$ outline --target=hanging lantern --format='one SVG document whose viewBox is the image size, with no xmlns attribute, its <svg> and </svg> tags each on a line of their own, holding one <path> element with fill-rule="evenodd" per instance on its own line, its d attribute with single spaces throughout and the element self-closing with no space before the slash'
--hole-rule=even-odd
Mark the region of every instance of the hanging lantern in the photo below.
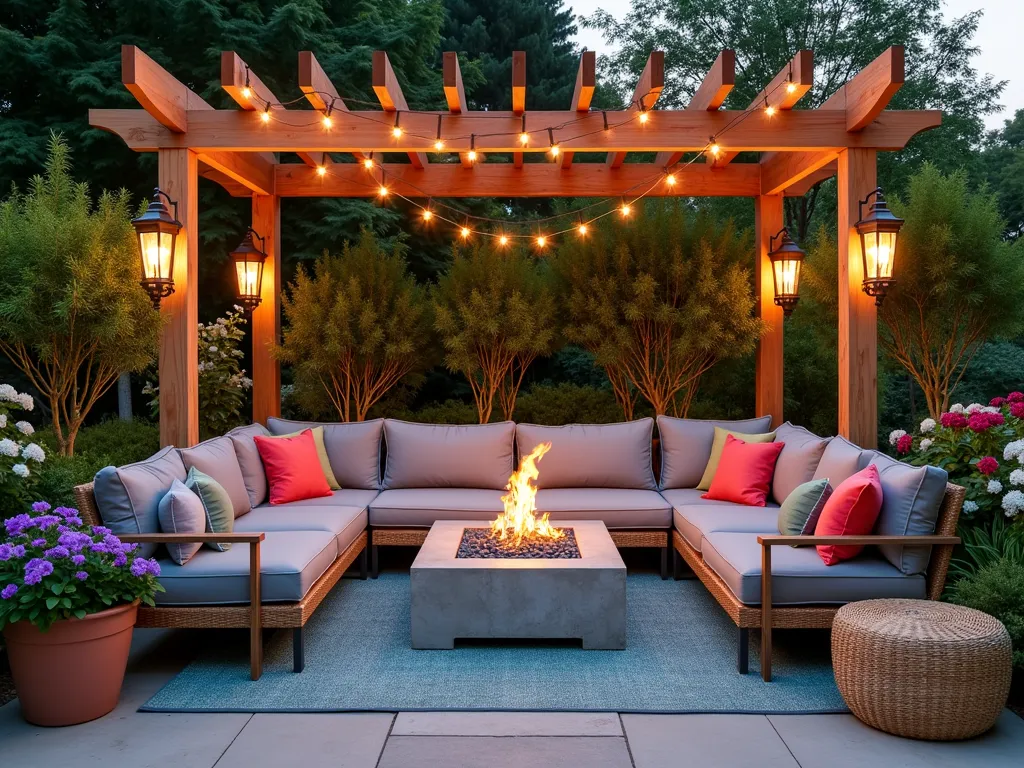
<svg viewBox="0 0 1024 768">
<path fill-rule="evenodd" d="M 876 187 L 859 205 L 859 219 L 855 226 L 860 236 L 864 273 L 862 286 L 865 293 L 874 297 L 876 306 L 881 306 L 886 293 L 895 282 L 893 272 L 898 234 L 905 220 L 895 217 L 886 204 L 881 187 Z M 875 197 L 865 218 L 862 208 L 871 201 Z"/>
<path fill-rule="evenodd" d="M 157 187 L 145 212 L 131 222 L 136 232 L 140 251 L 142 275 L 140 282 L 150 296 L 154 308 L 159 309 L 161 300 L 174 292 L 173 267 L 176 238 L 182 228 L 182 224 L 177 219 L 177 204 Z M 165 198 L 174 210 L 173 216 L 161 198 Z"/>
<path fill-rule="evenodd" d="M 237 283 L 236 301 L 250 314 L 261 302 L 261 290 L 264 261 L 266 257 L 265 249 L 265 240 L 261 237 L 250 227 L 241 243 L 230 255 L 235 268 Z M 254 238 L 261 243 L 260 249 L 255 245 Z"/>
<path fill-rule="evenodd" d="M 790 238 L 785 226 L 778 234 L 770 238 L 770 249 L 769 256 L 772 266 L 774 286 L 774 303 L 782 308 L 785 317 L 790 316 L 799 299 L 799 286 L 802 264 L 806 253 Z M 780 241 L 776 247 L 776 240 Z"/>
</svg>

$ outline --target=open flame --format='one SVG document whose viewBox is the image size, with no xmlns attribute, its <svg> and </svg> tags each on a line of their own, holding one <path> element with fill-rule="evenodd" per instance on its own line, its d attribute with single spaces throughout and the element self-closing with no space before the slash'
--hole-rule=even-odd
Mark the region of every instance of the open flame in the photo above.
<svg viewBox="0 0 1024 768">
<path fill-rule="evenodd" d="M 506 487 L 508 492 L 502 497 L 504 511 L 491 525 L 492 532 L 501 541 L 509 540 L 513 546 L 520 546 L 524 540 L 535 538 L 558 540 L 565 536 L 564 531 L 553 527 L 549 522 L 548 512 L 537 518 L 535 501 L 537 489 L 533 483 L 540 476 L 536 463 L 552 448 L 549 441 L 536 446 L 529 455 L 523 457 L 518 471 L 513 472 Z"/>
</svg>

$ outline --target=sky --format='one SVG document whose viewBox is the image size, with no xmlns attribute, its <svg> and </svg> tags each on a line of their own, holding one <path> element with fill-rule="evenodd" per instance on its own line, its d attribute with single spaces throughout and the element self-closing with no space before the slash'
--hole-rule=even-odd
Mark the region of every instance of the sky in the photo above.
<svg viewBox="0 0 1024 768">
<path fill-rule="evenodd" d="M 1009 119 L 1017 109 L 1024 108 L 1024 75 L 1019 71 L 1024 65 L 1024 58 L 1021 54 L 1021 33 L 1024 29 L 1024 0 L 946 0 L 944 6 L 947 17 L 958 18 L 973 10 L 982 9 L 984 14 L 973 42 L 982 49 L 975 61 L 976 70 L 984 74 L 992 74 L 996 79 L 1009 81 L 1000 100 L 1004 107 L 1000 113 L 988 116 L 985 121 L 989 128 L 1001 127 L 1005 119 Z M 589 15 L 599 8 L 603 8 L 617 18 L 622 18 L 628 10 L 631 0 L 566 0 L 577 15 Z M 577 36 L 578 43 L 601 54 L 610 50 L 597 31 L 582 28 Z"/>
</svg>

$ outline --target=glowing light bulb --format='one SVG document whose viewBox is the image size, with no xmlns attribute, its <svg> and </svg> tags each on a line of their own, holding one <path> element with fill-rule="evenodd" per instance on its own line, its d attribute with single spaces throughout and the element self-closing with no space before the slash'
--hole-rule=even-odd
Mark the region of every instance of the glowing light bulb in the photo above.
<svg viewBox="0 0 1024 768">
<path fill-rule="evenodd" d="M 439 152 L 443 150 L 444 146 L 445 146 L 443 140 L 437 139 L 434 144 L 435 150 Z"/>
<path fill-rule="evenodd" d="M 424 221 L 430 221 L 433 215 L 431 209 L 424 209 L 422 213 L 422 217 Z"/>
<path fill-rule="evenodd" d="M 470 234 L 470 230 L 466 227 L 462 227 L 460 231 L 460 234 L 463 239 L 467 239 L 468 238 Z"/>
<path fill-rule="evenodd" d="M 250 99 L 252 95 L 252 90 L 248 87 L 244 87 L 241 92 L 243 97 L 246 99 Z"/>
<path fill-rule="evenodd" d="M 331 129 L 333 122 L 331 117 L 325 114 L 322 118 L 322 124 L 325 129 Z"/>
<path fill-rule="evenodd" d="M 577 229 L 578 233 L 582 236 L 586 235 L 588 231 L 588 227 L 585 223 L 581 223 Z"/>
<path fill-rule="evenodd" d="M 787 83 L 786 88 L 787 93 L 791 94 L 796 92 L 797 88 L 796 84 L 791 81 Z"/>
<path fill-rule="evenodd" d="M 712 143 L 709 148 L 709 151 L 713 157 L 718 157 L 721 151 L 720 146 L 716 143 Z"/>
<path fill-rule="evenodd" d="M 392 133 L 393 137 L 397 139 L 401 137 L 403 133 L 402 128 L 398 126 L 394 126 L 392 129 Z"/>
<path fill-rule="evenodd" d="M 261 113 L 261 119 L 263 123 L 269 123 L 271 117 L 269 108 Z"/>
<path fill-rule="evenodd" d="M 321 165 L 317 167 L 316 171 L 319 176 L 323 177 L 326 173 L 326 167 L 322 165 Z"/>
<path fill-rule="evenodd" d="M 628 217 L 631 213 L 631 206 L 624 202 L 620 207 L 620 212 L 624 217 Z"/>
<path fill-rule="evenodd" d="M 676 181 L 676 178 L 674 174 L 668 174 L 666 177 L 666 184 L 671 187 L 675 185 Z"/>
<path fill-rule="evenodd" d="M 540 248 L 546 247 L 547 240 L 545 236 L 541 235 L 536 238 L 536 245 Z"/>
<path fill-rule="evenodd" d="M 519 142 L 524 146 L 529 143 L 529 134 L 525 132 L 519 133 Z"/>
<path fill-rule="evenodd" d="M 558 157 L 560 150 L 558 144 L 552 144 L 550 148 L 550 152 L 553 157 Z"/>
<path fill-rule="evenodd" d="M 366 157 L 363 161 L 364 168 L 368 170 L 373 170 L 374 164 L 372 158 Z"/>
<path fill-rule="evenodd" d="M 771 117 L 775 115 L 776 111 L 776 107 L 772 105 L 765 106 L 765 112 L 766 116 Z"/>
<path fill-rule="evenodd" d="M 648 122 L 649 116 L 647 111 L 641 111 L 638 118 L 641 124 L 645 124 Z"/>
<path fill-rule="evenodd" d="M 503 234 L 499 238 L 499 245 L 504 246 L 508 244 L 509 240 L 507 236 Z"/>
<path fill-rule="evenodd" d="M 470 162 L 475 162 L 477 159 L 477 154 L 475 150 L 471 150 L 467 153 L 467 157 Z"/>
<path fill-rule="evenodd" d="M 388 188 L 382 184 L 379 188 L 378 193 L 380 197 L 384 198 L 388 196 L 389 192 Z"/>
</svg>

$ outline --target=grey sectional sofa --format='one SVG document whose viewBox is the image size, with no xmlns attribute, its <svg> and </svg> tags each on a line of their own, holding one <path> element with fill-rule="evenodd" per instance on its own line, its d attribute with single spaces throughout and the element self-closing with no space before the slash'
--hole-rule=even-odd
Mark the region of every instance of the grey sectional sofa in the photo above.
<svg viewBox="0 0 1024 768">
<path fill-rule="evenodd" d="M 139 626 L 249 627 L 253 679 L 261 674 L 262 627 L 292 628 L 295 671 L 303 667 L 302 628 L 324 597 L 356 560 L 365 579 L 369 548 L 375 576 L 379 546 L 420 545 L 433 522 L 447 519 L 492 520 L 501 510 L 504 487 L 519 457 L 546 441 L 553 445 L 539 464 L 537 506 L 554 520 L 602 519 L 618 546 L 660 547 L 665 578 L 671 549 L 677 576 L 683 561 L 707 586 L 739 628 L 739 667 L 746 672 L 749 628 L 762 628 L 762 673 L 770 679 L 770 626 L 828 626 L 839 604 L 869 597 L 937 597 L 944 580 L 963 491 L 947 484 L 943 470 L 906 466 L 874 451 L 864 451 L 839 438 L 821 438 L 789 423 L 777 428 L 776 440 L 787 443 L 780 454 L 769 504 L 762 508 L 704 500 L 696 487 L 710 458 L 715 425 L 744 434 L 769 431 L 769 418 L 722 422 L 659 418 L 661 480 L 655 477 L 652 444 L 655 422 L 651 418 L 620 424 L 551 427 L 507 422 L 483 425 L 424 425 L 393 420 L 324 424 L 324 449 L 341 488 L 328 497 L 272 506 L 267 503 L 267 482 L 253 437 L 259 434 L 286 434 L 319 424 L 278 419 L 241 428 L 188 449 L 166 448 L 142 463 L 100 470 L 93 483 L 75 488 L 82 514 L 161 556 L 163 593 L 157 595 L 157 608 L 140 608 Z M 796 486 L 814 477 L 828 477 L 835 485 L 871 461 L 880 466 L 885 501 L 873 544 L 882 545 L 851 561 L 825 567 L 813 547 L 778 546 L 790 540 L 777 534 L 778 506 Z M 160 532 L 156 509 L 173 480 L 183 480 L 191 466 L 217 479 L 230 494 L 235 515 L 234 533 L 185 537 Z M 235 542 L 228 552 L 203 549 L 184 565 L 177 565 L 158 550 L 160 544 L 187 540 Z"/>
</svg>

